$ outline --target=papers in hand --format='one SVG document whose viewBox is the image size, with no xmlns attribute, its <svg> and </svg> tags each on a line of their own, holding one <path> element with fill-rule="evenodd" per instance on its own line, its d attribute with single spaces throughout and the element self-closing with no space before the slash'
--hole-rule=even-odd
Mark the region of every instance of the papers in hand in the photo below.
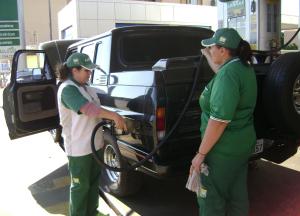
<svg viewBox="0 0 300 216">
<path fill-rule="evenodd" d="M 200 174 L 194 170 L 193 170 L 192 174 L 190 174 L 186 184 L 186 188 L 191 191 L 196 193 L 198 195 L 201 185 L 201 183 Z"/>
<path fill-rule="evenodd" d="M 193 170 L 192 174 L 190 174 L 186 184 L 186 188 L 191 191 L 194 192 L 199 196 L 200 191 L 201 187 L 201 182 L 200 173 L 199 173 L 194 170 Z M 202 173 L 206 176 L 210 175 L 209 174 L 208 167 L 205 163 L 201 164 L 201 173 Z"/>
</svg>

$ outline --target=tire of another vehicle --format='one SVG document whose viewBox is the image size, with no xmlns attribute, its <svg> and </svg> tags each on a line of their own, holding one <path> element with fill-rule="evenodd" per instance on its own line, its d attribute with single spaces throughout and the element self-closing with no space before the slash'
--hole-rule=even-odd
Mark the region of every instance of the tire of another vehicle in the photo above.
<svg viewBox="0 0 300 216">
<path fill-rule="evenodd" d="M 299 99 L 300 95 L 298 95 L 300 92 L 300 53 L 298 52 L 296 53 L 287 53 L 282 55 L 275 60 L 272 64 L 269 72 L 266 77 L 264 85 L 263 94 L 263 101 L 266 115 L 268 119 L 272 126 L 284 132 L 296 134 L 298 136 L 300 136 L 300 103 Z"/>
<path fill-rule="evenodd" d="M 100 182 L 100 186 L 106 191 L 117 197 L 123 197 L 135 194 L 140 190 L 142 183 L 142 174 L 136 171 L 122 172 L 116 172 L 103 168 L 101 170 Z M 126 162 L 123 158 L 117 146 L 116 138 L 111 135 L 108 131 L 104 131 L 104 145 L 101 151 L 101 159 L 106 163 L 111 166 L 118 166 L 123 167 Z"/>
</svg>

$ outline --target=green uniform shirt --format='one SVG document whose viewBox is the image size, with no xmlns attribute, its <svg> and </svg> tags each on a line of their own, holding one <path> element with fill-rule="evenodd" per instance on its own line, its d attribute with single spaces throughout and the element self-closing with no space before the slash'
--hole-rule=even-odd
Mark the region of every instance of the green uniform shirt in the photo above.
<svg viewBox="0 0 300 216">
<path fill-rule="evenodd" d="M 63 104 L 66 108 L 70 109 L 80 114 L 80 108 L 87 103 L 88 103 L 88 101 L 80 92 L 75 86 L 69 85 L 62 90 L 62 92 L 61 99 Z M 72 80 L 74 83 L 79 85 L 76 81 L 72 79 Z"/>
<path fill-rule="evenodd" d="M 208 122 L 210 118 L 218 121 L 229 122 L 224 132 L 210 152 L 234 156 L 243 156 L 250 155 L 253 151 L 256 140 L 255 130 L 253 124 L 253 114 L 256 102 L 257 92 L 256 76 L 252 67 L 247 67 L 237 58 L 233 58 L 220 67 L 218 72 L 208 84 L 202 93 L 199 100 L 202 111 L 201 120 L 201 134 L 203 138 Z"/>
</svg>

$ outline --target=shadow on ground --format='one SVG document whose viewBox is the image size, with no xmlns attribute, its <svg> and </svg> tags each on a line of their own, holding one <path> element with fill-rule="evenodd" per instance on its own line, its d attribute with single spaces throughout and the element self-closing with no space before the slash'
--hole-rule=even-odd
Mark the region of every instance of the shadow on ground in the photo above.
<svg viewBox="0 0 300 216">
<path fill-rule="evenodd" d="M 265 161 L 258 161 L 257 165 L 257 169 L 251 170 L 249 173 L 248 183 L 249 185 L 250 209 L 251 209 L 250 214 L 252 216 L 300 216 L 300 172 L 269 162 Z"/>
<path fill-rule="evenodd" d="M 182 174 L 173 178 L 165 179 L 155 179 L 148 176 L 144 176 L 144 184 L 140 192 L 134 196 L 127 198 L 119 199 L 135 212 L 143 216 L 168 216 L 197 215 L 198 209 L 197 204 L 196 197 L 193 193 L 188 191 L 185 187 L 187 176 L 184 174 Z M 127 216 L 131 215 L 130 211 L 125 215 Z"/>
<path fill-rule="evenodd" d="M 250 212 L 250 216 L 300 216 L 300 172 L 266 161 L 257 161 L 257 165 L 255 169 L 249 170 L 248 184 L 249 186 Z M 194 216 L 198 215 L 198 208 L 195 195 L 185 189 L 186 175 L 182 175 L 175 178 L 166 180 L 158 180 L 147 177 L 145 184 L 140 193 L 130 198 L 119 199 L 129 207 L 129 208 L 143 216 L 180 216 L 185 215 L 190 216 Z M 127 215 L 131 215 L 130 211 Z"/>
<path fill-rule="evenodd" d="M 257 161 L 257 168 L 250 170 L 248 179 L 250 204 L 250 216 L 300 216 L 300 172 L 269 162 L 263 161 Z M 198 213 L 198 209 L 195 195 L 185 189 L 185 185 L 187 176 L 182 174 L 173 178 L 165 179 L 155 179 L 148 176 L 144 176 L 144 184 L 140 192 L 134 196 L 118 199 L 131 209 L 126 215 L 134 215 L 135 212 L 143 216 L 180 216 L 184 215 L 191 216 L 196 216 Z M 67 165 L 64 165 L 47 176 L 30 186 L 29 189 L 37 202 L 51 214 L 62 214 L 66 215 L 68 198 L 69 182 Z"/>
<path fill-rule="evenodd" d="M 68 170 L 67 163 L 61 167 L 28 187 L 32 195 L 39 205 L 45 209 L 48 212 L 52 214 L 61 214 L 66 215 L 68 210 L 69 191 L 70 181 L 68 174 Z"/>
</svg>

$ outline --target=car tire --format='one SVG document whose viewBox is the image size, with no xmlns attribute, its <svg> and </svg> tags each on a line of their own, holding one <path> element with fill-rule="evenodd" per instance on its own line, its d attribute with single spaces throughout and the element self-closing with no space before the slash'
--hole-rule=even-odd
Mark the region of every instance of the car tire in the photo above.
<svg viewBox="0 0 300 216">
<path fill-rule="evenodd" d="M 287 53 L 282 55 L 275 60 L 272 64 L 269 72 L 266 77 L 264 85 L 263 94 L 263 104 L 267 118 L 272 127 L 276 128 L 283 132 L 296 134 L 298 137 L 300 134 L 300 71 L 300 52 L 295 53 Z"/>
<path fill-rule="evenodd" d="M 123 197 L 135 194 L 140 190 L 142 183 L 142 174 L 136 171 L 122 172 L 116 172 L 109 170 L 105 168 L 101 168 L 100 185 L 104 190 L 115 196 L 119 197 Z M 117 146 L 116 138 L 111 135 L 108 131 L 104 131 L 104 145 L 101 151 L 101 159 L 106 163 L 111 166 L 123 167 L 126 162 L 123 158 Z"/>
</svg>

